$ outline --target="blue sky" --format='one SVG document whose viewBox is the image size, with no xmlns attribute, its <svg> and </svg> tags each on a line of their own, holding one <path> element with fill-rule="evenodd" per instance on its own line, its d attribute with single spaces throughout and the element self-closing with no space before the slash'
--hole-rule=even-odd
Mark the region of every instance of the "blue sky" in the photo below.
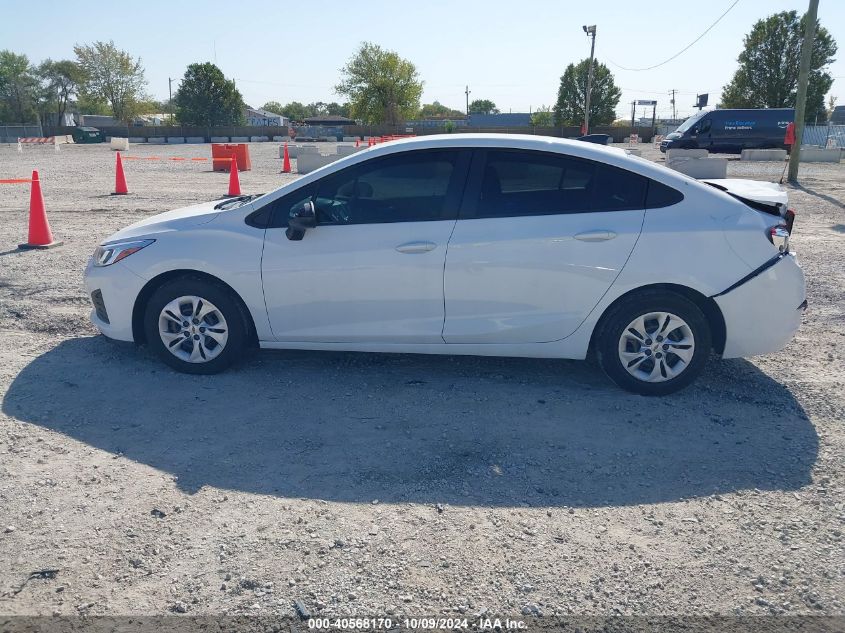
<svg viewBox="0 0 845 633">
<path fill-rule="evenodd" d="M 371 41 L 401 54 L 415 63 L 425 84 L 423 98 L 463 110 L 465 102 L 464 87 L 469 84 L 472 98 L 490 98 L 504 111 L 523 111 L 554 103 L 559 79 L 567 64 L 589 56 L 589 41 L 580 26 L 597 23 L 596 57 L 609 65 L 623 91 L 618 114 L 629 117 L 632 99 L 658 99 L 658 115 L 671 115 L 668 91 L 676 88 L 678 115 L 690 115 L 695 93 L 710 92 L 712 105 L 734 72 L 743 37 L 757 19 L 780 10 L 806 11 L 807 0 L 743 0 L 696 45 L 673 61 L 653 70 L 634 73 L 615 66 L 646 67 L 663 61 L 687 45 L 729 7 L 733 0 L 687 1 L 654 4 L 612 0 L 589 2 L 538 0 L 529 3 L 471 0 L 404 3 L 375 0 L 348 2 L 313 0 L 307 3 L 271 2 L 252 3 L 221 0 L 170 2 L 151 0 L 139 3 L 65 2 L 45 5 L 38 13 L 37 28 L 20 28 L 21 20 L 0 20 L 0 47 L 27 54 L 33 60 L 71 58 L 73 44 L 113 39 L 118 46 L 142 58 L 152 97 L 167 98 L 168 77 L 181 78 L 188 63 L 214 60 L 228 77 L 233 77 L 248 103 L 257 107 L 267 101 L 340 101 L 333 89 L 343 65 L 362 41 Z M 845 0 L 820 0 L 819 18 L 841 47 L 830 73 L 837 78 L 831 92 L 845 106 Z M 0 0 L 0 10 L 7 15 L 32 15 L 32 2 L 20 0 Z"/>
</svg>

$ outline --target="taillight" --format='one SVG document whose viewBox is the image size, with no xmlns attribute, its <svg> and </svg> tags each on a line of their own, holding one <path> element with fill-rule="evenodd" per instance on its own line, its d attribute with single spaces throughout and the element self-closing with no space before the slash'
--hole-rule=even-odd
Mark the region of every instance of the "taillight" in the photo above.
<svg viewBox="0 0 845 633">
<path fill-rule="evenodd" d="M 777 247 L 780 252 L 789 252 L 789 243 L 790 231 L 787 224 L 780 224 L 775 226 L 770 227 L 767 233 L 767 237 L 772 244 Z"/>
<path fill-rule="evenodd" d="M 784 217 L 787 230 L 791 234 L 793 228 L 795 217 L 795 213 L 793 209 L 788 209 Z"/>
</svg>

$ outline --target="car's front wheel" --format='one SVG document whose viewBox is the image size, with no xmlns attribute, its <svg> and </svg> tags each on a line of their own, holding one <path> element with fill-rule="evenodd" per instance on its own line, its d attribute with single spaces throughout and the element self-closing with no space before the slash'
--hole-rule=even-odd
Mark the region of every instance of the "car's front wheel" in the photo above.
<svg viewBox="0 0 845 633">
<path fill-rule="evenodd" d="M 595 345 L 598 360 L 605 373 L 618 385 L 627 390 L 643 395 L 666 395 L 686 387 L 702 373 L 711 352 L 711 333 L 706 317 L 695 304 L 682 296 L 667 292 L 644 292 L 625 299 L 603 318 Z"/>
<path fill-rule="evenodd" d="M 147 342 L 164 362 L 181 372 L 196 374 L 212 374 L 222 371 L 234 362 L 242 353 L 246 339 L 246 327 L 239 306 L 229 290 L 219 285 L 200 278 L 184 277 L 167 282 L 157 289 L 149 299 L 145 312 L 145 332 Z"/>
</svg>

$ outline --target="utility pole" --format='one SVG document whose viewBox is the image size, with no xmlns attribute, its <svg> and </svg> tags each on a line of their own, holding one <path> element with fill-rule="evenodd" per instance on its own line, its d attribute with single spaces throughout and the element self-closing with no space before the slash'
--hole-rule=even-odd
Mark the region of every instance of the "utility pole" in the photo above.
<svg viewBox="0 0 845 633">
<path fill-rule="evenodd" d="M 798 172 L 803 134 L 806 109 L 806 102 L 809 73 L 817 19 L 818 0 L 810 0 L 805 22 L 805 29 L 801 52 L 795 110 L 795 142 L 791 149 L 788 168 L 788 181 L 794 184 L 798 184 Z"/>
<path fill-rule="evenodd" d="M 591 45 L 590 61 L 586 87 L 585 104 L 584 129 L 584 134 L 589 134 L 589 115 L 593 74 L 594 55 L 596 31 L 596 25 L 587 26 L 585 25 L 581 27 L 585 33 L 592 38 Z"/>
<path fill-rule="evenodd" d="M 173 114 L 172 91 L 172 78 L 168 78 L 169 90 L 169 97 L 168 106 L 170 117 L 170 123 L 172 126 L 173 118 Z"/>
<path fill-rule="evenodd" d="M 676 112 L 675 97 L 676 89 L 672 89 L 670 92 L 671 96 L 671 101 L 673 112 L 673 121 L 676 120 Z"/>
<path fill-rule="evenodd" d="M 469 96 L 471 92 L 468 87 L 468 85 L 467 85 L 465 90 L 466 100 L 466 114 L 468 118 L 469 116 Z"/>
</svg>

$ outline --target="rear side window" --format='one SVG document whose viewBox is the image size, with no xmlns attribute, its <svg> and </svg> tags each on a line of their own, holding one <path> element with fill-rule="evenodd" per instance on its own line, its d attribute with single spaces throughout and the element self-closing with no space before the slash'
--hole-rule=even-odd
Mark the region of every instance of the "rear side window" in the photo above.
<svg viewBox="0 0 845 633">
<path fill-rule="evenodd" d="M 601 164 L 598 168 L 594 185 L 593 202 L 590 210 L 597 211 L 611 211 L 643 209 L 645 204 L 645 196 L 648 180 L 644 177 L 626 170 Z"/>
<path fill-rule="evenodd" d="M 684 198 L 682 193 L 668 186 L 653 180 L 649 180 L 646 204 L 646 208 L 650 209 L 659 208 L 670 206 L 681 202 Z"/>
<path fill-rule="evenodd" d="M 588 160 L 559 154 L 519 151 L 490 151 L 480 174 L 480 183 L 475 212 L 468 212 L 468 217 L 484 218 L 529 216 L 623 210 L 644 209 L 648 179 L 633 172 Z"/>
<path fill-rule="evenodd" d="M 487 160 L 483 170 L 477 208 L 475 216 L 481 218 L 543 215 L 590 211 L 590 198 L 595 169 L 594 163 L 561 155 L 512 151 L 492 151 L 487 154 Z"/>
</svg>

